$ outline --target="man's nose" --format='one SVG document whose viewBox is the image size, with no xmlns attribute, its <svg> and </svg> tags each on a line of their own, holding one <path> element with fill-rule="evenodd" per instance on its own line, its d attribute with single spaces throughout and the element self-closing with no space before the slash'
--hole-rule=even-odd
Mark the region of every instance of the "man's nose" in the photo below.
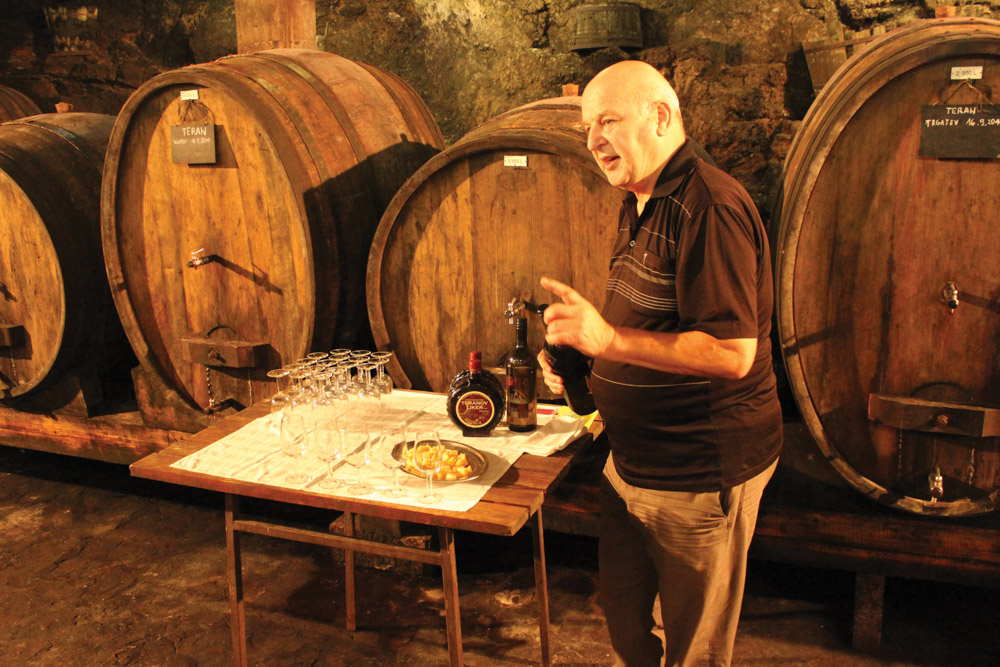
<svg viewBox="0 0 1000 667">
<path fill-rule="evenodd" d="M 589 151 L 594 151 L 603 144 L 604 141 L 601 132 L 601 128 L 600 124 L 596 123 L 588 128 L 587 141 L 587 147 Z"/>
</svg>

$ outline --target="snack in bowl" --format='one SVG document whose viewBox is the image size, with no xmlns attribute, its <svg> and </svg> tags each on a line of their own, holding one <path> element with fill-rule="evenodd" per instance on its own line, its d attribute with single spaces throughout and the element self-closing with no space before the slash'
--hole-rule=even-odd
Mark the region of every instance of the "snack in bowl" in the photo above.
<svg viewBox="0 0 1000 667">
<path fill-rule="evenodd" d="M 458 483 L 476 479 L 483 475 L 488 467 L 488 461 L 485 455 L 474 447 L 452 440 L 442 440 L 444 454 L 441 467 L 438 472 L 433 475 L 432 480 L 447 483 L 453 482 Z M 426 474 L 418 469 L 413 463 L 411 449 L 414 441 L 410 440 L 406 443 L 401 443 L 394 448 L 393 456 L 404 463 L 403 470 L 407 473 L 422 479 L 426 479 Z M 433 446 L 420 444 L 418 450 Z"/>
<path fill-rule="evenodd" d="M 467 479 L 471 476 L 473 468 L 466 454 L 455 449 L 442 446 L 444 450 L 440 469 L 433 476 L 434 481 L 457 481 Z M 415 475 L 423 477 L 423 473 L 418 470 L 414 464 L 414 456 L 419 458 L 428 456 L 433 446 L 420 444 L 416 448 L 416 453 L 410 448 L 404 449 L 404 466 L 407 471 Z"/>
</svg>

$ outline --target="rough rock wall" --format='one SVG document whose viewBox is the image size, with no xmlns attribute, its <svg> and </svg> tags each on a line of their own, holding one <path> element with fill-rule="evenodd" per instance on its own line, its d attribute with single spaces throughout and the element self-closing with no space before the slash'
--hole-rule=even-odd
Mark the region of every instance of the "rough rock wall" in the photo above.
<svg viewBox="0 0 1000 667">
<path fill-rule="evenodd" d="M 702 142 L 718 163 L 744 183 L 767 218 L 779 184 L 784 157 L 814 94 L 801 43 L 813 41 L 836 41 L 856 37 L 855 31 L 877 31 L 936 15 L 937 0 L 639 0 L 643 47 L 573 50 L 580 4 L 610 4 L 608 0 L 317 0 L 319 47 L 396 72 L 417 89 L 433 111 L 447 139 L 452 142 L 477 125 L 519 104 L 560 95 L 563 83 L 583 84 L 604 66 L 627 57 L 644 60 L 659 68 L 677 88 L 689 134 Z M 1000 0 L 959 4 L 960 15 L 994 16 L 1000 8 Z"/>
<path fill-rule="evenodd" d="M 641 58 L 662 70 L 678 91 L 689 133 L 703 143 L 719 164 L 741 179 L 767 217 L 780 179 L 783 159 L 814 94 L 801 44 L 808 41 L 842 40 L 858 31 L 880 30 L 933 16 L 941 0 L 639 0 L 643 47 L 573 50 L 579 7 L 584 0 L 316 0 L 318 47 L 395 73 L 411 84 L 428 104 L 449 141 L 454 141 L 479 124 L 519 104 L 560 95 L 563 83 L 583 84 L 604 66 L 625 58 Z M 0 83 L 22 90 L 48 112 L 58 100 L 73 103 L 76 110 L 115 114 L 135 87 L 160 72 L 236 52 L 234 0 L 72 0 L 4 0 L 0 9 Z M 957 5 L 959 15 L 1000 17 L 1000 0 L 975 0 Z M 81 7 L 97 9 L 96 18 L 73 22 Z M 66 19 L 51 15 L 62 6 Z M 607 4 L 612 0 L 585 0 L 591 4 Z"/>
</svg>

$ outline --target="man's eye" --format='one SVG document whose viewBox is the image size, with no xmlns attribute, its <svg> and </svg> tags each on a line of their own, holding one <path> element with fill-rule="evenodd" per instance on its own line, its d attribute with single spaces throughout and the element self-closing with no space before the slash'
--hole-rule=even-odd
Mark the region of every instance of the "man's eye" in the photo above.
<svg viewBox="0 0 1000 667">
<path fill-rule="evenodd" d="M 613 125 L 617 122 L 616 119 L 612 119 L 608 118 L 610 119 L 602 119 L 601 124 L 605 127 L 609 127 Z"/>
</svg>

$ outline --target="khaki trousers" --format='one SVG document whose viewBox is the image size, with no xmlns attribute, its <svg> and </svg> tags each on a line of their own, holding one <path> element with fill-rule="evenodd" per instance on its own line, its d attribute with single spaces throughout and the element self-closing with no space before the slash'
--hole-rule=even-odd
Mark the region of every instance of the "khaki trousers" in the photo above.
<svg viewBox="0 0 1000 667">
<path fill-rule="evenodd" d="M 743 484 L 720 492 L 698 493 L 649 490 L 628 485 L 619 477 L 610 456 L 601 481 L 601 528 L 599 550 L 600 604 L 604 610 L 611 639 L 619 663 L 632 667 L 659 667 L 665 658 L 665 665 L 730 665 L 743 594 L 747 554 L 755 526 L 760 498 L 778 462 Z M 666 647 L 654 633 L 653 608 L 658 593 Z"/>
</svg>

